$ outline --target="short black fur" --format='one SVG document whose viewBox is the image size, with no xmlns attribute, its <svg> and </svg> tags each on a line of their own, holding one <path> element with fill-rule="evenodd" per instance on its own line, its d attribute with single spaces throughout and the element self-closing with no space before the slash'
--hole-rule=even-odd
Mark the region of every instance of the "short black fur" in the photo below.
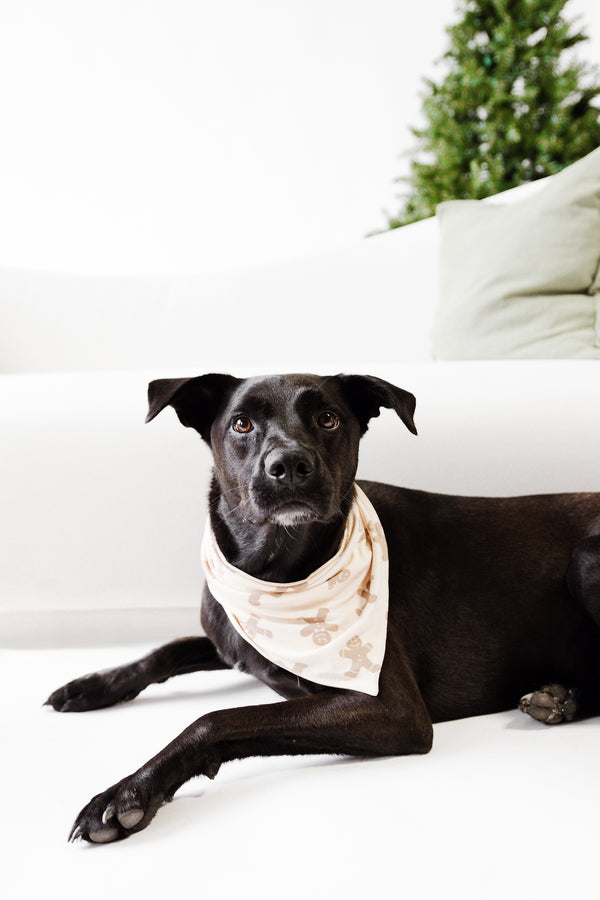
<svg viewBox="0 0 600 900">
<path fill-rule="evenodd" d="M 272 664 L 243 640 L 205 587 L 202 603 L 202 622 L 206 636 L 176 641 L 131 664 L 80 678 L 55 691 L 47 702 L 59 711 L 83 711 L 131 699 L 147 686 L 185 672 L 234 667 L 255 675 L 285 698 L 287 702 L 214 712 L 200 718 L 138 770 L 92 799 L 77 817 L 70 836 L 99 843 L 121 839 L 146 827 L 160 806 L 187 780 L 197 775 L 215 776 L 224 761 L 256 755 L 323 753 L 375 756 L 427 752 L 432 745 L 432 722 L 514 708 L 525 691 L 547 684 L 521 701 L 521 708 L 547 723 L 600 712 L 600 494 L 569 494 L 497 499 L 446 496 L 361 481 L 383 524 L 390 553 L 390 605 L 386 651 L 378 697 L 316 685 Z M 198 431 L 213 451 L 214 471 L 209 500 L 210 521 L 221 549 L 232 564 L 265 581 L 288 582 L 304 578 L 336 553 L 352 498 L 360 438 L 382 406 L 393 409 L 415 435 L 413 395 L 371 376 L 288 375 L 245 380 L 216 374 L 194 378 L 159 380 L 150 384 L 148 422 L 169 404 L 185 425 Z"/>
</svg>

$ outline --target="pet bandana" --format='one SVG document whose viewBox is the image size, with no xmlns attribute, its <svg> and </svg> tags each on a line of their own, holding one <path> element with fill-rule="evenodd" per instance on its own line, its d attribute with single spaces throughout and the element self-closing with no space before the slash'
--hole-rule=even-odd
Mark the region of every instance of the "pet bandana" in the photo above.
<svg viewBox="0 0 600 900">
<path fill-rule="evenodd" d="M 206 526 L 202 546 L 202 565 L 210 592 L 222 606 L 236 631 L 264 657 L 294 674 L 323 685 L 360 691 L 377 696 L 379 675 L 385 652 L 388 605 L 388 553 L 383 529 L 374 508 L 362 490 L 355 484 L 355 495 L 339 550 L 333 557 L 305 580 L 287 583 L 267 582 L 250 576 L 229 563 L 218 546 L 210 525 Z"/>
</svg>

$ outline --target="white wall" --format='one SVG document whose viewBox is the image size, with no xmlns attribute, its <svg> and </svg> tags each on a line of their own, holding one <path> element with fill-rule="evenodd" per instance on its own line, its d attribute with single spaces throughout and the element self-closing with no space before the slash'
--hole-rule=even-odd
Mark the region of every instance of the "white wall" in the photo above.
<svg viewBox="0 0 600 900">
<path fill-rule="evenodd" d="M 444 27 L 453 20 L 455 0 L 431 0 L 421 4 L 399 0 L 71 0 L 0 0 L 0 265 L 107 273 L 197 272 L 290 257 L 348 242 L 384 224 L 383 208 L 396 211 L 394 178 L 407 166 L 399 154 L 412 146 L 408 126 L 419 121 L 421 80 L 446 46 Z M 571 12 L 581 11 L 594 40 L 582 52 L 599 57 L 600 13 L 597 0 L 572 0 Z"/>
</svg>

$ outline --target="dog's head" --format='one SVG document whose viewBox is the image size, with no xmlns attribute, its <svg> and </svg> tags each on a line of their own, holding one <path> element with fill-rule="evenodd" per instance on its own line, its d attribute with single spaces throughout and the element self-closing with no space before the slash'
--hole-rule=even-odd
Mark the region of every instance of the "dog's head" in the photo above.
<svg viewBox="0 0 600 900">
<path fill-rule="evenodd" d="M 413 419 L 416 398 L 410 393 L 373 376 L 343 375 L 324 377 L 313 375 L 283 375 L 242 379 L 222 374 L 211 374 L 191 378 L 158 380 L 150 383 L 147 423 L 169 404 L 174 408 L 183 425 L 194 428 L 211 447 L 214 459 L 214 472 L 222 498 L 228 509 L 247 521 L 260 525 L 271 523 L 290 527 L 306 522 L 328 521 L 345 512 L 345 502 L 350 496 L 358 461 L 358 446 L 371 418 L 378 416 L 382 406 L 393 409 L 412 433 L 417 434 Z"/>
</svg>

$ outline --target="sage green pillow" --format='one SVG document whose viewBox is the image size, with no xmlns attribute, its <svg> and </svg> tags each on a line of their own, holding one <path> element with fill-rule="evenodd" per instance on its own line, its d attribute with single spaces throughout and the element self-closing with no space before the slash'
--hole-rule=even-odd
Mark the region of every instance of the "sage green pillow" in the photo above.
<svg viewBox="0 0 600 900">
<path fill-rule="evenodd" d="M 433 357 L 439 359 L 543 357 L 600 358 L 600 148 L 551 178 L 537 193 L 512 203 L 472 201 L 449 201 L 437 208 L 441 231 L 440 298 L 432 335 Z"/>
</svg>

